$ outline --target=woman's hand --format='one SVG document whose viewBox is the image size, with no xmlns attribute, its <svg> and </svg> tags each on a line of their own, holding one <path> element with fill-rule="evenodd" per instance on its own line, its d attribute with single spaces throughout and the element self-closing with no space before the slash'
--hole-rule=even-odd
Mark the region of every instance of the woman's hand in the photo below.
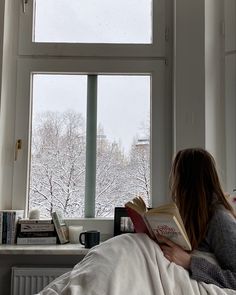
<svg viewBox="0 0 236 295">
<path fill-rule="evenodd" d="M 190 265 L 191 255 L 180 247 L 165 237 L 163 236 L 158 236 L 158 240 L 162 242 L 164 244 L 159 244 L 159 245 L 162 250 L 165 257 L 171 262 L 173 262 L 185 268 L 185 269 L 189 269 L 190 267 Z"/>
</svg>

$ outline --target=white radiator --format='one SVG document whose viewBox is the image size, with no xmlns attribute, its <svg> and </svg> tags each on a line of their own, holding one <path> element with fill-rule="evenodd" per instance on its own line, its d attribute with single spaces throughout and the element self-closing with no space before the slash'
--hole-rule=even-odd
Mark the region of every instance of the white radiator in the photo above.
<svg viewBox="0 0 236 295">
<path fill-rule="evenodd" d="M 57 277 L 71 270 L 70 268 L 51 268 L 43 267 L 45 268 L 40 267 L 36 268 L 28 267 L 12 267 L 11 280 L 11 295 L 32 295 L 37 293 L 43 289 L 43 288 Z"/>
</svg>

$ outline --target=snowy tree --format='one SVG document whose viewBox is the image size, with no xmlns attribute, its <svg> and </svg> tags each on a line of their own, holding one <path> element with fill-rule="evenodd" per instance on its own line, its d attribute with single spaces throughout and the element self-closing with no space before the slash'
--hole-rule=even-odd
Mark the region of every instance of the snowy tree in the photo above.
<svg viewBox="0 0 236 295">
<path fill-rule="evenodd" d="M 81 115 L 72 111 L 63 113 L 47 112 L 40 115 L 33 121 L 37 123 L 33 126 L 32 139 L 31 179 L 30 184 L 30 208 L 35 207 L 40 208 L 43 215 L 50 216 L 51 212 L 55 210 L 59 210 L 66 216 L 82 216 L 84 209 L 84 188 L 85 166 L 85 135 L 84 120 Z"/>
<path fill-rule="evenodd" d="M 128 172 L 130 192 L 129 193 L 130 199 L 137 195 L 142 196 L 145 201 L 150 205 L 150 149 L 149 138 L 143 139 L 134 139 L 130 155 L 129 167 Z"/>
<path fill-rule="evenodd" d="M 97 151 L 97 168 L 96 191 L 96 216 L 113 216 L 114 212 L 114 208 L 117 204 L 121 205 L 122 200 L 121 197 L 123 193 L 123 187 L 124 177 L 125 173 L 126 161 L 123 153 L 121 149 L 120 145 L 115 142 L 110 143 L 104 137 L 98 146 Z"/>
<path fill-rule="evenodd" d="M 44 216 L 50 216 L 54 210 L 58 210 L 66 217 L 83 217 L 84 213 L 86 140 L 85 131 L 85 121 L 81 114 L 71 111 L 61 113 L 53 112 L 47 112 L 39 114 L 33 119 L 32 134 L 31 159 L 30 193 L 29 208 L 38 207 Z M 150 171 L 149 140 L 143 141 L 136 138 L 132 146 L 130 154 L 125 154 L 122 148 L 122 143 L 108 140 L 105 135 L 102 126 L 99 125 L 97 139 L 97 157 L 96 180 L 96 216 L 113 216 L 114 212 L 114 207 L 121 206 L 132 198 L 137 195 L 143 196 L 145 200 L 149 202 L 150 198 Z"/>
</svg>

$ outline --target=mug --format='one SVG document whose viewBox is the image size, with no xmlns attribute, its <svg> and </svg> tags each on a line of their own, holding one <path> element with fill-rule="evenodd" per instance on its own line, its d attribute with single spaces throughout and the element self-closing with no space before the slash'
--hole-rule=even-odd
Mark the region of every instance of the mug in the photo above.
<svg viewBox="0 0 236 295">
<path fill-rule="evenodd" d="M 100 240 L 100 232 L 98 231 L 92 230 L 94 231 L 87 231 L 80 233 L 79 240 L 81 244 L 85 246 L 85 248 L 92 248 L 94 246 L 99 244 Z"/>
</svg>

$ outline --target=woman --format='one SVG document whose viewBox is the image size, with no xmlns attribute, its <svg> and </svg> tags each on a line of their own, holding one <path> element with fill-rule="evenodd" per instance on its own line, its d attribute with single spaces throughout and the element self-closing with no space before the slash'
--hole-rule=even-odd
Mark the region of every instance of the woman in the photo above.
<svg viewBox="0 0 236 295">
<path fill-rule="evenodd" d="M 164 243 L 161 247 L 165 257 L 170 261 L 175 263 L 187 269 L 193 279 L 207 283 L 211 283 L 223 288 L 228 288 L 236 290 L 236 217 L 222 190 L 217 173 L 213 157 L 206 151 L 202 149 L 186 149 L 179 152 L 176 156 L 173 165 L 170 178 L 171 193 L 179 209 L 185 225 L 187 233 L 193 248 L 201 251 L 213 253 L 219 265 L 210 262 L 205 258 L 198 257 L 187 252 L 164 237 L 161 237 Z"/>
</svg>

